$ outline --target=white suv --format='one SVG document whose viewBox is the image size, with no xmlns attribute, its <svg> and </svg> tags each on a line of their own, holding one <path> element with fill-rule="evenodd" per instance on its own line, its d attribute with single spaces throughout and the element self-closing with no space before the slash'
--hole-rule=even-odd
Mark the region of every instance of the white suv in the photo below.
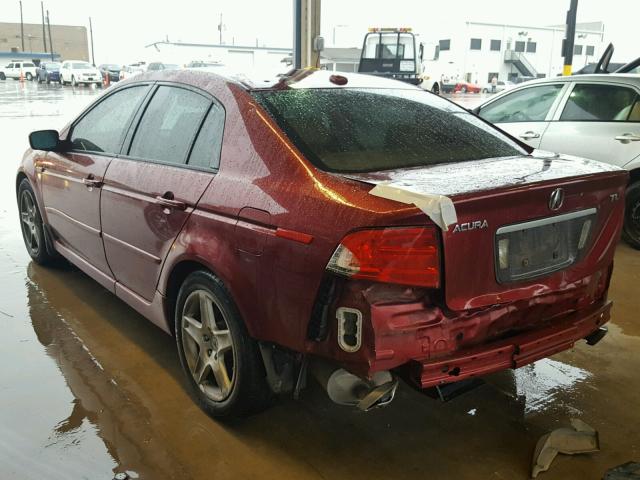
<svg viewBox="0 0 640 480">
<path fill-rule="evenodd" d="M 75 60 L 69 60 L 62 63 L 60 70 L 60 82 L 64 85 L 70 84 L 76 86 L 79 84 L 86 84 L 84 85 L 94 84 L 101 87 L 103 81 L 102 76 L 99 70 L 88 62 Z"/>
<path fill-rule="evenodd" d="M 9 63 L 6 67 L 0 68 L 0 80 L 6 80 L 4 79 L 9 78 L 20 79 L 21 72 L 25 79 L 30 81 L 36 77 L 36 67 L 34 63 L 30 62 L 21 62 L 17 61 L 15 62 Z"/>
</svg>

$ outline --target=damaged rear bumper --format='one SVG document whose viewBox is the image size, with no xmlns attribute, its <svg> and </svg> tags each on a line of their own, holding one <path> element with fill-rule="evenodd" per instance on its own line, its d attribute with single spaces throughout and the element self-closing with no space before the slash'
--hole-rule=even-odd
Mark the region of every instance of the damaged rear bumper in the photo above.
<svg viewBox="0 0 640 480">
<path fill-rule="evenodd" d="M 530 330 L 519 335 L 464 350 L 457 351 L 453 354 L 435 359 L 414 360 L 409 363 L 409 379 L 419 387 L 426 388 L 458 381 L 477 376 L 484 375 L 509 368 L 517 368 L 568 349 L 572 347 L 576 341 L 583 339 L 597 330 L 605 323 L 609 321 L 612 301 L 571 314 L 565 318 L 553 321 L 551 325 L 534 330 Z"/>
</svg>

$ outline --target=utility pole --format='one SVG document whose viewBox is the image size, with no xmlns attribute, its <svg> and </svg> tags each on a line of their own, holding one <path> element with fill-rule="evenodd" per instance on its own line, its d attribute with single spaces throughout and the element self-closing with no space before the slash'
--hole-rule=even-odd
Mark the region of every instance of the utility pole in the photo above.
<svg viewBox="0 0 640 480">
<path fill-rule="evenodd" d="M 90 34 L 91 48 L 92 64 L 95 68 L 94 44 L 92 26 L 92 21 L 91 17 L 89 17 Z"/>
<path fill-rule="evenodd" d="M 294 19 L 293 64 L 296 69 L 312 67 L 319 67 L 320 61 L 320 53 L 323 47 L 323 40 L 320 36 L 321 0 L 293 0 L 294 4 Z"/>
<path fill-rule="evenodd" d="M 21 43 L 22 51 L 23 53 L 25 49 L 24 42 L 24 35 L 23 16 L 22 2 L 21 0 L 19 1 L 20 11 L 20 16 L 21 36 Z"/>
<path fill-rule="evenodd" d="M 49 11 L 47 10 L 46 14 L 46 18 L 48 29 L 49 39 L 49 43 L 51 55 L 51 60 L 53 61 L 55 60 L 54 56 L 54 52 L 52 42 L 51 28 L 49 15 Z"/>
<path fill-rule="evenodd" d="M 566 36 L 564 44 L 564 50 L 563 55 L 564 59 L 563 76 L 570 76 L 572 73 L 572 68 L 574 49 L 576 24 L 578 3 L 578 0 L 571 0 L 569 12 L 567 12 L 566 31 Z"/>
<path fill-rule="evenodd" d="M 43 38 L 44 52 L 47 53 L 46 33 L 45 30 L 45 25 L 44 8 L 43 3 L 41 0 L 41 4 L 42 24 L 42 30 Z"/>
</svg>

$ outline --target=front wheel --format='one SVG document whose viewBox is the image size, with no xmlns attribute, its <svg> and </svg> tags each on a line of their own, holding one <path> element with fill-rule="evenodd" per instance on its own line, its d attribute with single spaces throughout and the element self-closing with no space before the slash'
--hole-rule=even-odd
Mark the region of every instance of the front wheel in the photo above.
<svg viewBox="0 0 640 480">
<path fill-rule="evenodd" d="M 640 180 L 628 187 L 626 194 L 625 216 L 622 237 L 631 247 L 640 250 Z"/>
<path fill-rule="evenodd" d="M 221 281 L 209 272 L 197 271 L 188 276 L 179 291 L 175 313 L 176 339 L 181 365 L 187 375 L 192 396 L 204 411 L 213 417 L 240 417 L 265 409 L 269 402 L 272 393 L 267 385 L 264 367 L 260 358 L 257 343 L 250 337 L 234 303 Z"/>
<path fill-rule="evenodd" d="M 20 184 L 18 190 L 18 203 L 22 235 L 25 245 L 30 256 L 36 263 L 44 265 L 52 262 L 55 258 L 46 250 L 45 239 L 45 233 L 42 218 L 40 214 L 33 190 L 28 180 L 25 177 Z"/>
</svg>

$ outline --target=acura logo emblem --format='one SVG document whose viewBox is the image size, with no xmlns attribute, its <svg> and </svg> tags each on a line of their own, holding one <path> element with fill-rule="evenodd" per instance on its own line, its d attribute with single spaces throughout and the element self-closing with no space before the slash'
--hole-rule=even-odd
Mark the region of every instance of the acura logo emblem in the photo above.
<svg viewBox="0 0 640 480">
<path fill-rule="evenodd" d="M 564 200 L 564 190 L 561 188 L 556 188 L 551 194 L 549 202 L 549 208 L 554 211 L 559 209 L 562 207 Z"/>
</svg>

